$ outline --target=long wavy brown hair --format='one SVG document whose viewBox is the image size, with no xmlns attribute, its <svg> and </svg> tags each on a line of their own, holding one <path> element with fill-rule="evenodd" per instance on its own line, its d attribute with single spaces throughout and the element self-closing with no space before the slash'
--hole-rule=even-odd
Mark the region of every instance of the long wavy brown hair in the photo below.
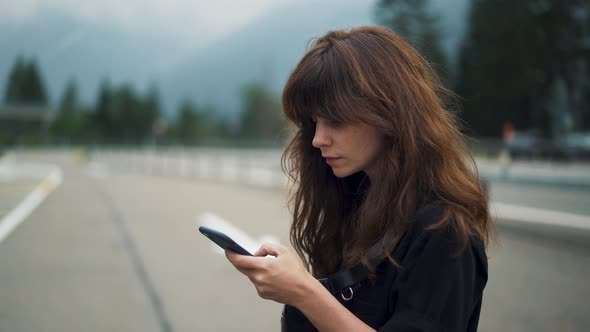
<svg viewBox="0 0 590 332">
<path fill-rule="evenodd" d="M 445 212 L 434 228 L 453 227 L 459 235 L 463 249 L 467 246 L 470 236 L 477 235 L 487 245 L 493 227 L 487 205 L 487 196 L 480 183 L 474 161 L 466 145 L 456 117 L 446 106 L 455 97 L 442 83 L 429 63 L 410 45 L 395 33 L 383 27 L 366 26 L 347 30 L 332 31 L 314 40 L 288 79 L 282 95 L 283 112 L 296 130 L 282 157 L 283 169 L 291 179 L 290 207 L 293 214 L 290 238 L 295 249 L 315 277 L 325 277 L 343 267 L 366 261 L 369 248 L 386 234 L 395 234 L 384 249 L 391 262 L 397 264 L 390 255 L 409 228 L 417 211 L 428 206 L 438 206 Z M 337 178 L 321 156 L 321 151 L 312 146 L 315 129 L 312 115 L 345 124 L 362 122 L 372 126 L 384 135 L 386 147 L 374 166 L 380 176 L 372 181 L 362 172 L 343 178 Z"/>
</svg>

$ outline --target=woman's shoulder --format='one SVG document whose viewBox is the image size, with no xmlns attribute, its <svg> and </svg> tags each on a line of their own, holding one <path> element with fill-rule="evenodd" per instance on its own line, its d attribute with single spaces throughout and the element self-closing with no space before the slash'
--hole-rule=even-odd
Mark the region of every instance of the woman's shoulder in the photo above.
<svg viewBox="0 0 590 332">
<path fill-rule="evenodd" d="M 459 229 L 458 223 L 455 222 L 455 215 L 446 207 L 442 205 L 428 205 L 417 210 L 414 216 L 410 221 L 409 231 L 419 234 L 424 233 L 428 233 L 443 236 L 451 240 L 459 240 L 463 237 L 463 233 Z M 480 240 L 478 236 L 473 234 L 466 236 L 475 240 Z M 449 218 L 446 222 L 442 223 L 443 218 Z"/>
<path fill-rule="evenodd" d="M 447 210 L 444 206 L 438 205 L 429 205 L 417 211 L 408 232 L 410 236 L 410 240 L 415 245 L 419 246 L 424 245 L 428 242 L 438 242 L 437 250 L 446 249 L 450 254 L 454 255 L 463 254 L 467 251 L 475 256 L 485 270 L 487 270 L 487 256 L 483 240 L 476 234 L 470 234 L 464 235 L 457 227 L 453 219 L 454 215 L 450 215 L 451 220 L 443 224 L 439 223 L 445 216 Z"/>
<path fill-rule="evenodd" d="M 458 236 L 451 225 L 448 224 L 441 228 L 440 222 L 445 216 L 446 208 L 440 205 L 428 205 L 417 210 L 413 217 L 408 220 L 410 224 L 407 230 L 413 237 L 429 234 L 452 236 Z"/>
<path fill-rule="evenodd" d="M 433 225 L 439 222 L 442 217 L 443 219 L 446 208 L 441 205 L 428 205 L 423 207 L 422 207 L 417 210 L 413 219 L 413 223 L 421 228 L 425 228 Z"/>
</svg>

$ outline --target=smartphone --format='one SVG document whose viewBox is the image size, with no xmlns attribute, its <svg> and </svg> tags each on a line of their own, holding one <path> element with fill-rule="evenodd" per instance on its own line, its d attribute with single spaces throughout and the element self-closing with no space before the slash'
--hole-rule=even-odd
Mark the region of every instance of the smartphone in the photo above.
<svg viewBox="0 0 590 332">
<path fill-rule="evenodd" d="M 225 250 L 230 250 L 243 255 L 254 256 L 245 249 L 239 245 L 228 236 L 221 232 L 204 226 L 200 226 L 199 229 L 200 232 L 211 240 Z"/>
</svg>

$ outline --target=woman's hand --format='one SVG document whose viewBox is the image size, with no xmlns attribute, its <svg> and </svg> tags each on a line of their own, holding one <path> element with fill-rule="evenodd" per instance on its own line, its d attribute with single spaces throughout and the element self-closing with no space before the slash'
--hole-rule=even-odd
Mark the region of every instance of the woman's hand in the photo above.
<svg viewBox="0 0 590 332">
<path fill-rule="evenodd" d="M 320 331 L 336 331 L 340 332 L 353 331 L 375 331 L 351 313 L 322 285 L 306 270 L 300 259 L 291 253 L 286 247 L 265 242 L 256 252 L 254 257 L 242 255 L 226 250 L 226 257 L 237 269 L 248 277 L 256 287 L 259 296 L 263 298 L 294 306 L 301 310 Z"/>
<path fill-rule="evenodd" d="M 309 296 L 308 292 L 318 281 L 308 272 L 299 258 L 294 255 L 285 247 L 280 245 L 269 243 L 264 243 L 256 252 L 253 257 L 238 254 L 229 250 L 225 252 L 228 259 L 238 270 L 249 278 L 254 285 L 258 294 L 261 298 L 273 300 L 280 303 L 296 306 Z"/>
</svg>

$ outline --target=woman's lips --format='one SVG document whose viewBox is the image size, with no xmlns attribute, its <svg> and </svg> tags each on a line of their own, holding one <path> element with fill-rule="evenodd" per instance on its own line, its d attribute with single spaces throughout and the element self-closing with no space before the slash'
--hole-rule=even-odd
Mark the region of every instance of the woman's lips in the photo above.
<svg viewBox="0 0 590 332">
<path fill-rule="evenodd" d="M 341 158 L 339 157 L 325 157 L 327 163 L 330 164 L 334 163 L 337 160 Z"/>
</svg>

